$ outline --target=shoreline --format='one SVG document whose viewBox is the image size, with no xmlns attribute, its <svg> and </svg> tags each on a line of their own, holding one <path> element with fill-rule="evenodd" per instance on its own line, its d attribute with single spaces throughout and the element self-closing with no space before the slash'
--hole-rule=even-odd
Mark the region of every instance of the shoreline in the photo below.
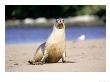
<svg viewBox="0 0 110 82">
<path fill-rule="evenodd" d="M 23 42 L 19 43 L 18 42 L 17 43 L 5 43 L 5 45 L 30 45 L 31 44 L 32 45 L 32 44 L 42 44 L 43 43 L 43 41 L 34 41 L 34 42 L 28 42 L 27 43 L 25 42 L 23 43 Z M 96 39 L 94 38 L 94 39 L 78 40 L 77 38 L 76 40 L 66 40 L 66 42 L 94 41 L 94 40 L 106 40 L 106 38 L 98 38 L 98 39 Z M 44 42 L 45 42 L 45 41 Z"/>
</svg>

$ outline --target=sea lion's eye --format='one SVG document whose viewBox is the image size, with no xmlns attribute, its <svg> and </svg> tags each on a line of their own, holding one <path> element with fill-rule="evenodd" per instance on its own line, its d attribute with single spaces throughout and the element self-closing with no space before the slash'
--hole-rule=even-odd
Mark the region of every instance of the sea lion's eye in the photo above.
<svg viewBox="0 0 110 82">
<path fill-rule="evenodd" d="M 64 19 L 62 19 L 62 20 L 64 24 Z"/>
<path fill-rule="evenodd" d="M 60 19 L 56 19 L 57 24 L 59 20 Z"/>
</svg>

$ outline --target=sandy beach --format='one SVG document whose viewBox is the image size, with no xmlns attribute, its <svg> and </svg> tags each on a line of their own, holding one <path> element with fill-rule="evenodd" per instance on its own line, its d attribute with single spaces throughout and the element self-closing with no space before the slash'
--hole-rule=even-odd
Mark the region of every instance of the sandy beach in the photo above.
<svg viewBox="0 0 110 82">
<path fill-rule="evenodd" d="M 73 61 L 70 63 L 62 63 L 61 60 L 57 63 L 47 63 L 43 65 L 29 65 L 27 61 L 31 59 L 33 56 L 39 44 L 35 43 L 29 44 L 6 44 L 5 49 L 5 71 L 8 72 L 106 72 L 106 40 L 104 39 L 100 39 L 98 40 L 92 40 L 76 41 L 67 41 L 66 46 L 67 58 L 66 56 L 67 61 Z"/>
</svg>

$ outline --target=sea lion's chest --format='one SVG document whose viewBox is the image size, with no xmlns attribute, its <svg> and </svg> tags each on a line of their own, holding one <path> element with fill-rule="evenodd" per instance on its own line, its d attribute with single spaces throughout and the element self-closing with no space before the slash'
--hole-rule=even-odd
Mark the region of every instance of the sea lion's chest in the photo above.
<svg viewBox="0 0 110 82">
<path fill-rule="evenodd" d="M 48 57 L 46 60 L 46 62 L 53 63 L 58 62 L 62 57 L 63 52 L 64 54 L 65 46 L 65 33 L 64 29 L 60 30 L 58 30 L 54 29 L 52 33 L 48 39 L 46 43 L 46 46 L 45 47 L 47 51 Z"/>
<path fill-rule="evenodd" d="M 54 63 L 59 61 L 62 57 L 62 55 L 64 51 L 65 47 L 65 45 L 61 43 L 60 44 L 56 43 L 53 43 L 48 46 L 46 48 L 48 56 L 48 59 L 47 57 L 46 62 L 54 62 Z"/>
</svg>

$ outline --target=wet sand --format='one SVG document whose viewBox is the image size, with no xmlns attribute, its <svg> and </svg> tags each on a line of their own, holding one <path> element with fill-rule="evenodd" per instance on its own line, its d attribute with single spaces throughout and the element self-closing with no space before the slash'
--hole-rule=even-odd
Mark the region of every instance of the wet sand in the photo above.
<svg viewBox="0 0 110 82">
<path fill-rule="evenodd" d="M 6 44 L 5 49 L 5 71 L 8 72 L 106 72 L 106 41 L 105 39 L 102 39 L 98 40 L 93 40 L 77 41 L 76 42 L 72 41 L 67 41 L 67 45 L 66 49 L 67 57 L 66 56 L 67 61 L 71 61 L 71 63 L 62 63 L 61 60 L 57 63 L 47 63 L 43 65 L 29 65 L 27 61 L 31 59 L 33 56 L 39 44 L 35 43 L 31 44 Z"/>
</svg>

